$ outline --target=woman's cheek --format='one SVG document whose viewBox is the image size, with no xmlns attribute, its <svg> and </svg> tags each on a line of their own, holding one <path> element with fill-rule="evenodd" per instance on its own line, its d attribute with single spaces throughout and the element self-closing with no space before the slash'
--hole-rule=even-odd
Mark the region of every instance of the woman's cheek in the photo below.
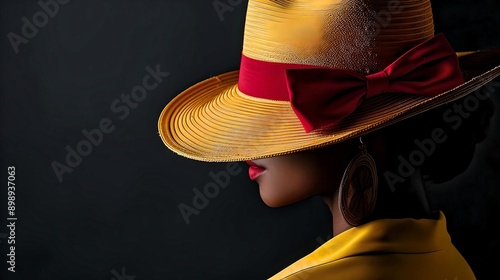
<svg viewBox="0 0 500 280">
<path fill-rule="evenodd" d="M 270 207 L 278 207 L 292 204 L 324 192 L 326 182 L 330 182 L 332 178 L 327 178 L 331 172 L 325 172 L 331 168 L 325 163 L 317 152 L 298 152 L 298 153 L 266 159 L 254 160 L 255 164 L 265 167 L 266 171 L 255 179 L 259 185 L 259 189 L 262 200 Z"/>
<path fill-rule="evenodd" d="M 286 176 L 262 176 L 258 181 L 260 194 L 263 201 L 270 207 L 278 207 L 292 204 L 305 199 L 318 193 L 317 189 L 313 186 L 315 180 L 310 178 L 305 178 L 298 176 L 296 172 L 295 174 L 286 174 Z M 267 173 L 262 175 L 268 175 Z"/>
<path fill-rule="evenodd" d="M 261 198 L 265 204 L 271 207 L 278 207 L 286 205 L 286 189 L 283 189 L 279 182 L 275 182 L 272 177 L 265 176 L 261 176 L 257 181 L 259 185 L 259 190 Z"/>
</svg>

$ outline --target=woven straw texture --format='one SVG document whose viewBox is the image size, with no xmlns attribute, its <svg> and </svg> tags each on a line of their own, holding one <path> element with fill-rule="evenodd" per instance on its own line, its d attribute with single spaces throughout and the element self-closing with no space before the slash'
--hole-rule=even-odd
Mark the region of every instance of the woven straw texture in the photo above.
<svg viewBox="0 0 500 280">
<path fill-rule="evenodd" d="M 500 74 L 500 67 L 496 67 L 457 87 L 432 98 L 414 95 L 391 93 L 369 98 L 352 114 L 333 130 L 306 133 L 288 101 L 276 101 L 251 97 L 238 90 L 238 71 L 229 72 L 203 81 L 187 89 L 171 101 L 162 111 L 158 123 L 160 136 L 167 147 L 178 154 L 195 160 L 217 162 L 242 161 L 285 154 L 332 144 L 359 136 L 423 112 L 445 103 L 462 97 L 478 89 Z M 359 0 L 343 1 L 279 1 L 249 0 L 244 39 L 243 54 L 254 59 L 272 62 L 295 63 L 348 69 L 367 74 L 382 70 L 408 49 L 434 36 L 434 32 L 430 2 L 413 0 L 401 1 L 363 1 Z"/>
</svg>

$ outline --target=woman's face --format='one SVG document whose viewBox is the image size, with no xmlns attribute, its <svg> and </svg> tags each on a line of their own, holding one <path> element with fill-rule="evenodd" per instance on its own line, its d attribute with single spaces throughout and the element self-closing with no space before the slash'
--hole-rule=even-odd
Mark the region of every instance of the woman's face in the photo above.
<svg viewBox="0 0 500 280">
<path fill-rule="evenodd" d="M 342 178 L 342 174 L 351 156 L 347 154 L 353 150 L 346 149 L 343 145 L 338 144 L 330 147 L 313 150 L 294 153 L 286 155 L 254 160 L 250 162 L 247 162 L 250 166 L 249 172 L 250 178 L 256 181 L 259 185 L 260 196 L 264 202 L 271 207 L 277 207 L 289 205 L 315 195 L 323 194 L 328 195 L 336 191 Z"/>
</svg>

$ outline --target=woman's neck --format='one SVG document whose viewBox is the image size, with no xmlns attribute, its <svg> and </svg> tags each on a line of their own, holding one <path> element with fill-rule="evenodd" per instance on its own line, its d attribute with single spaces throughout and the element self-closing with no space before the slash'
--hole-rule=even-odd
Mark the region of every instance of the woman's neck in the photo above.
<svg viewBox="0 0 500 280">
<path fill-rule="evenodd" d="M 327 195 L 323 195 L 322 197 L 324 201 L 328 207 L 331 213 L 332 217 L 332 223 L 333 227 L 332 234 L 333 232 L 333 237 L 352 227 L 344 218 L 340 211 L 338 203 L 338 191 L 333 194 Z"/>
</svg>

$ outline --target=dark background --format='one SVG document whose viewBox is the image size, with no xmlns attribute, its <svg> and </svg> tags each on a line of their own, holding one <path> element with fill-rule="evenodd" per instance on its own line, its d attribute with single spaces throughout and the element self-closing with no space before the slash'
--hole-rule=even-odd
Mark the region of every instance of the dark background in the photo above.
<svg viewBox="0 0 500 280">
<path fill-rule="evenodd" d="M 316 248 L 330 237 L 331 224 L 328 210 L 317 197 L 278 210 L 269 208 L 261 201 L 255 184 L 247 178 L 245 164 L 240 164 L 241 173 L 230 177 L 230 183 L 186 224 L 178 208 L 179 204 L 193 205 L 194 188 L 201 189 L 213 180 L 208 173 L 226 170 L 226 164 L 196 162 L 176 156 L 164 146 L 157 132 L 157 119 L 163 107 L 179 92 L 198 81 L 238 67 L 241 49 L 247 1 L 242 1 L 220 16 L 214 8 L 212 0 L 139 1 L 135 0 L 73 0 L 59 6 L 59 11 L 26 43 L 20 44 L 17 55 L 8 38 L 10 31 L 22 36 L 23 16 L 32 21 L 33 15 L 42 10 L 36 1 L 3 0 L 1 4 L 0 109 L 1 181 L 0 276 L 4 279 L 265 279 Z M 498 235 L 500 159 L 500 117 L 497 109 L 489 137 L 478 149 L 472 164 L 465 174 L 438 190 L 436 198 L 447 215 L 452 238 L 481 280 L 489 272 L 496 272 L 496 257 L 500 247 Z M 436 32 L 443 32 L 457 51 L 499 47 L 500 3 L 492 1 L 433 1 Z M 96 129 L 103 118 L 109 118 L 116 129 L 103 136 L 102 141 L 59 181 L 51 165 L 56 161 L 64 165 L 68 147 L 75 149 L 85 137 L 81 131 Z M 161 71 L 171 73 L 122 120 L 110 107 L 113 101 L 143 82 L 147 65 L 154 69 L 158 63 Z M 7 166 L 16 167 L 16 273 L 9 272 L 7 262 Z M 499 89 L 491 98 L 500 107 Z"/>
</svg>

